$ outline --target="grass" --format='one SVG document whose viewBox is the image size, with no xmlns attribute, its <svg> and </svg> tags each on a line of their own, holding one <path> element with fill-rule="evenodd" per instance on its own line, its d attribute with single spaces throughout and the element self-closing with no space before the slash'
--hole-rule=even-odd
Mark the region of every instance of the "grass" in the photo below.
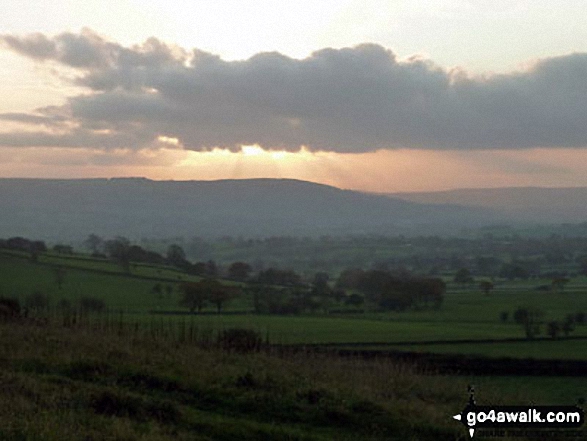
<svg viewBox="0 0 587 441">
<path fill-rule="evenodd" d="M 42 440 L 80 439 L 201 440 L 217 439 L 230 440 L 266 439 L 271 440 L 411 440 L 452 440 L 461 435 L 462 429 L 446 416 L 461 409 L 465 396 L 465 380 L 421 375 L 406 367 L 387 362 L 367 362 L 359 360 L 344 360 L 314 355 L 276 357 L 264 353 L 238 354 L 136 338 L 119 337 L 85 329 L 74 332 L 56 327 L 16 324 L 0 324 L 0 378 L 4 389 L 0 397 L 0 435 L 3 439 Z M 490 397 L 498 401 L 504 399 L 494 394 Z"/>
<path fill-rule="evenodd" d="M 53 256 L 42 256 L 37 264 L 22 258 L 0 253 L 0 295 L 18 298 L 23 301 L 25 297 L 35 291 L 44 292 L 55 305 L 61 298 L 76 302 L 82 297 L 93 297 L 101 299 L 112 309 L 146 313 L 152 310 L 176 309 L 179 297 L 178 286 L 181 282 L 189 280 L 198 281 L 200 278 L 183 274 L 165 267 L 160 268 L 161 272 L 155 267 L 147 265 L 132 265 L 130 275 L 124 274 L 119 266 L 114 263 L 100 260 L 61 258 Z M 66 267 L 63 284 L 61 290 L 57 285 L 54 265 L 59 266 L 65 263 L 72 266 Z M 158 283 L 172 287 L 172 292 L 168 295 L 165 289 L 160 297 L 155 295 L 152 288 Z M 234 301 L 232 306 L 236 308 L 243 307 L 242 302 L 247 302 L 246 298 Z M 166 277 L 170 274 L 174 274 L 171 282 Z M 149 276 L 155 279 L 141 278 Z M 162 277 L 160 282 L 155 277 Z M 208 311 L 215 310 L 209 306 Z"/>
<path fill-rule="evenodd" d="M 573 404 L 585 394 L 584 378 L 518 377 L 453 377 L 434 374 L 434 370 L 417 371 L 410 366 L 387 359 L 371 360 L 340 358 L 325 354 L 301 353 L 279 355 L 265 352 L 235 353 L 165 338 L 86 327 L 67 329 L 50 322 L 42 326 L 34 321 L 0 323 L 0 439 L 21 440 L 138 440 L 151 441 L 176 440 L 448 440 L 466 439 L 461 425 L 454 422 L 450 416 L 462 410 L 467 400 L 467 385 L 476 384 L 478 405 Z"/>
<path fill-rule="evenodd" d="M 349 343 L 372 342 L 391 343 L 396 342 L 465 339 L 498 339 L 523 337 L 522 328 L 512 322 L 513 311 L 520 306 L 533 305 L 546 311 L 545 320 L 562 320 L 567 314 L 587 310 L 587 294 L 584 288 L 586 281 L 584 277 L 573 280 L 562 293 L 536 291 L 534 287 L 549 282 L 545 280 L 500 283 L 490 295 L 484 295 L 476 288 L 464 289 L 451 286 L 440 310 L 433 310 L 356 314 L 344 314 L 338 317 L 311 315 L 292 317 L 250 315 L 160 316 L 153 318 L 149 311 L 181 311 L 177 305 L 179 297 L 177 277 L 191 278 L 169 267 L 148 265 L 133 265 L 131 276 L 123 274 L 121 268 L 113 263 L 102 259 L 92 259 L 85 256 L 61 256 L 51 252 L 39 256 L 39 263 L 33 263 L 17 253 L 1 252 L 0 257 L 0 295 L 19 298 L 22 302 L 31 292 L 38 291 L 47 294 L 53 305 L 63 298 L 75 303 L 82 297 L 93 297 L 102 299 L 112 311 L 122 310 L 135 321 L 142 323 L 157 321 L 193 322 L 202 328 L 220 329 L 237 326 L 254 328 L 277 343 Z M 250 297 L 242 296 L 227 305 L 227 310 L 245 312 L 252 308 Z M 54 265 L 67 265 L 62 289 L 57 286 Z M 163 287 L 170 286 L 173 291 L 158 296 L 152 291 L 160 276 Z M 572 335 L 587 335 L 587 326 L 578 326 Z M 501 311 L 509 311 L 509 320 L 506 324 L 499 321 Z M 508 350 L 495 346 L 495 353 L 500 354 Z M 208 306 L 205 311 L 214 313 L 214 307 Z M 547 356 L 556 347 L 545 351 L 543 355 Z M 535 353 L 523 350 L 524 355 Z M 563 356 L 563 348 L 556 353 Z M 475 349 L 462 346 L 463 350 Z M 517 354 L 514 348 L 510 353 Z"/>
<path fill-rule="evenodd" d="M 467 382 L 474 384 L 480 402 L 492 390 L 499 390 L 514 395 L 520 395 L 520 401 L 516 403 L 512 401 L 510 404 L 515 405 L 521 404 L 550 405 L 571 405 L 576 404 L 582 399 L 587 399 L 587 387 L 584 378 L 564 377 L 533 377 L 513 376 L 491 377 L 477 376 L 479 377 L 467 377 Z M 528 396 L 531 396 L 530 401 L 526 401 Z"/>
<path fill-rule="evenodd" d="M 511 324 L 463 323 L 444 324 L 436 322 L 403 322 L 353 318 L 310 316 L 233 315 L 194 315 L 187 320 L 203 328 L 223 329 L 233 327 L 243 327 L 256 329 L 263 335 L 268 335 L 271 343 L 289 344 L 387 342 L 398 342 L 485 338 L 489 335 L 495 338 L 514 338 L 522 335 L 519 327 Z"/>
</svg>

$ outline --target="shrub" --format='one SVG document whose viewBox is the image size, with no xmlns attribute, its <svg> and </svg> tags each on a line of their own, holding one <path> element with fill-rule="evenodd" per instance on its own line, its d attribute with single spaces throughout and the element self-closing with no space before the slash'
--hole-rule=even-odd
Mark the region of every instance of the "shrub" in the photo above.
<svg viewBox="0 0 587 441">
<path fill-rule="evenodd" d="M 181 419 L 181 414 L 177 407 L 171 402 L 160 400 L 142 399 L 141 397 L 116 391 L 106 390 L 92 397 L 90 401 L 90 407 L 95 413 L 108 416 L 125 417 L 138 421 L 143 422 L 150 420 L 155 420 L 165 424 L 176 423 Z"/>
<path fill-rule="evenodd" d="M 85 297 L 80 300 L 80 307 L 83 312 L 102 312 L 106 310 L 106 305 L 103 300 L 91 297 Z"/>
<path fill-rule="evenodd" d="M 218 345 L 225 350 L 233 351 L 243 353 L 248 352 L 259 351 L 262 345 L 262 339 L 259 333 L 251 329 L 237 328 L 232 328 L 222 331 L 218 336 Z"/>
<path fill-rule="evenodd" d="M 39 291 L 35 291 L 30 295 L 26 297 L 25 304 L 26 307 L 32 310 L 38 311 L 42 311 L 46 310 L 49 306 L 49 300 L 47 295 L 42 293 Z"/>
<path fill-rule="evenodd" d="M 13 298 L 6 298 L 0 297 L 0 318 L 16 318 L 20 316 L 21 311 L 20 304 L 18 300 Z"/>
</svg>

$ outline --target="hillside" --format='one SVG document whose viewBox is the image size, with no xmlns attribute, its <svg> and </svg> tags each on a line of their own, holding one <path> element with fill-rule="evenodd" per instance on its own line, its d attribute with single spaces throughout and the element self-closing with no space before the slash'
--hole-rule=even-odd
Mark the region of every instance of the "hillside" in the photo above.
<svg viewBox="0 0 587 441">
<path fill-rule="evenodd" d="M 0 221 L 0 238 L 18 235 L 58 240 L 71 240 L 85 237 L 90 233 L 109 236 L 124 235 L 132 238 L 185 236 L 218 237 L 226 235 L 250 237 L 280 235 L 367 234 L 432 234 L 448 232 L 458 232 L 459 228 L 483 225 L 501 218 L 490 210 L 449 205 L 434 205 L 411 202 L 386 196 L 361 193 L 303 181 L 267 179 L 206 181 L 155 181 L 139 178 L 123 179 L 46 180 L 42 179 L 0 179 L 0 205 L 4 209 Z"/>
<path fill-rule="evenodd" d="M 485 208 L 499 211 L 512 220 L 520 222 L 555 223 L 567 222 L 578 223 L 587 221 L 587 187 L 566 188 L 513 187 L 511 188 L 476 189 L 459 189 L 447 191 L 435 192 L 391 193 L 389 197 L 398 198 L 412 202 L 428 204 L 457 204 L 469 207 Z"/>
</svg>

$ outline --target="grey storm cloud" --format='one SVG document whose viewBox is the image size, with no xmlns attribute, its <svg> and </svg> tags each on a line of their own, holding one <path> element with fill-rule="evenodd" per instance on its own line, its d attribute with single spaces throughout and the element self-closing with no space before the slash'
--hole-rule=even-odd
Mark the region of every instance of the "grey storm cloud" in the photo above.
<svg viewBox="0 0 587 441">
<path fill-rule="evenodd" d="M 51 60 L 80 70 L 77 84 L 88 88 L 90 93 L 71 97 L 63 112 L 82 129 L 71 142 L 78 140 L 84 145 L 92 142 L 97 147 L 107 147 L 120 142 L 132 142 L 125 147 L 141 147 L 158 136 L 177 137 L 187 149 L 202 150 L 217 146 L 238 149 L 240 145 L 259 144 L 266 148 L 297 150 L 303 145 L 312 150 L 359 152 L 395 148 L 462 149 L 508 149 L 538 147 L 587 147 L 587 54 L 579 53 L 541 60 L 527 71 L 481 77 L 473 77 L 445 70 L 428 61 L 419 59 L 398 60 L 391 51 L 372 43 L 349 48 L 320 50 L 303 59 L 295 59 L 276 53 L 261 53 L 243 61 L 226 61 L 215 55 L 197 50 L 191 52 L 167 45 L 152 37 L 142 45 L 126 48 L 86 30 L 79 34 L 64 33 L 50 38 L 40 34 L 19 37 L 10 35 L 0 36 L 0 41 L 5 47 L 37 60 Z M 105 129 L 110 134 L 104 138 L 100 135 Z M 0 136 L 0 143 L 9 142 Z"/>
</svg>

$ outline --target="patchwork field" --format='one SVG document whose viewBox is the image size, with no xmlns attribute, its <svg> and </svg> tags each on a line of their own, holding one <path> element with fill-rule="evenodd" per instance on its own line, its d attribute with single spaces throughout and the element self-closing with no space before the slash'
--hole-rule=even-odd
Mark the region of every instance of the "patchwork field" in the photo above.
<svg viewBox="0 0 587 441">
<path fill-rule="evenodd" d="M 442 374 L 431 361 L 416 365 L 386 356 L 364 359 L 365 352 L 433 354 L 481 363 L 506 357 L 515 360 L 587 360 L 587 326 L 577 324 L 570 338 L 549 339 L 544 332 L 534 341 L 525 340 L 523 328 L 513 321 L 513 312 L 520 306 L 533 306 L 546 311 L 543 320 L 563 320 L 567 315 L 587 311 L 587 293 L 582 279 L 573 280 L 562 293 L 536 291 L 548 280 L 533 280 L 522 283 L 498 282 L 490 296 L 473 287 L 450 285 L 440 310 L 393 312 L 318 313 L 293 316 L 252 314 L 252 298 L 243 294 L 228 304 L 221 315 L 209 306 L 196 315 L 178 306 L 180 282 L 200 280 L 169 267 L 132 264 L 129 273 L 110 261 L 78 256 L 41 255 L 36 263 L 17 253 L 1 253 L 0 258 L 0 296 L 18 298 L 23 305 L 33 292 L 45 293 L 52 306 L 45 314 L 31 312 L 30 322 L 0 323 L 0 379 L 5 388 L 0 400 L 0 439 L 76 439 L 205 440 L 219 439 L 348 440 L 453 440 L 463 436 L 462 427 L 451 422 L 450 415 L 461 410 L 467 399 L 467 386 L 474 383 L 480 403 L 572 404 L 587 396 L 585 376 L 522 375 Z M 220 332 L 236 328 L 254 329 L 272 347 L 269 353 L 237 353 L 220 349 L 215 345 Z M 64 299 L 74 305 L 86 296 L 103 300 L 109 309 L 99 314 L 65 316 L 55 305 Z M 340 349 L 356 350 L 359 355 L 341 357 Z M 61 280 L 57 279 L 56 268 L 61 268 Z"/>
</svg>

